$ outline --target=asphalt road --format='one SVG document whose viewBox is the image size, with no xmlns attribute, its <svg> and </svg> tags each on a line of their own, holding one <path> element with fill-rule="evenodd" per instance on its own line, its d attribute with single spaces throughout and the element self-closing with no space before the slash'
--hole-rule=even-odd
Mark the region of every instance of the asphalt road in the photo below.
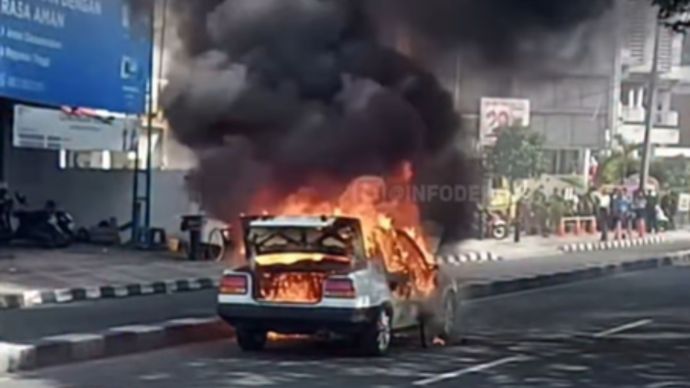
<svg viewBox="0 0 690 388">
<path fill-rule="evenodd" d="M 101 331 L 112 327 L 139 324 L 155 324 L 171 319 L 197 317 L 206 317 L 215 314 L 215 291 L 206 290 L 195 292 L 74 303 L 62 305 L 48 305 L 29 309 L 0 311 L 0 341 L 11 342 L 26 342 L 43 337 L 57 335 Z M 462 281 L 486 281 L 528 276 L 543 273 L 549 273 L 601 263 L 610 263 L 639 258 L 647 258 L 690 248 L 690 242 L 650 246 L 624 250 L 580 253 L 501 262 L 495 262 L 474 264 L 468 263 L 461 266 L 445 268 L 453 277 Z"/>
<path fill-rule="evenodd" d="M 182 318 L 208 317 L 215 314 L 215 302 L 217 294 L 215 290 L 205 290 L 192 292 L 165 294 L 117 299 L 108 299 L 89 302 L 82 302 L 57 305 L 47 305 L 28 309 L 0 311 L 0 341 L 11 342 L 21 342 L 48 336 L 65 334 L 101 331 L 112 327 L 151 323 L 158 323 L 168 320 Z"/>
<path fill-rule="evenodd" d="M 132 387 L 254 387 L 258 386 L 303 387 L 459 387 L 632 387 L 669 388 L 690 386 L 690 300 L 687 286 L 690 282 L 690 267 L 680 267 L 634 273 L 525 293 L 486 299 L 464 304 L 459 317 L 467 342 L 423 350 L 414 338 L 401 338 L 389 357 L 376 359 L 358 358 L 340 344 L 302 341 L 274 342 L 265 353 L 244 354 L 229 340 L 62 367 L 0 378 L 2 388 L 52 388 L 75 387 L 111 388 Z"/>
</svg>

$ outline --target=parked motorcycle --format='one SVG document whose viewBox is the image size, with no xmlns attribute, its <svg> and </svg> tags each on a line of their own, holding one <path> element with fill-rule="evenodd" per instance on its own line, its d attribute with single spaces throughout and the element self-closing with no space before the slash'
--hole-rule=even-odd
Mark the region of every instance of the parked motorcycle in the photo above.
<svg viewBox="0 0 690 388">
<path fill-rule="evenodd" d="M 45 205 L 42 209 L 34 210 L 28 210 L 27 205 L 26 198 L 20 195 L 16 195 L 17 201 L 24 208 L 14 211 L 12 215 L 16 220 L 17 226 L 12 235 L 12 239 L 30 242 L 45 248 L 63 248 L 68 246 L 73 242 L 75 235 L 73 218 L 68 212 L 58 209 L 57 204 L 53 201 L 47 201 Z"/>
<path fill-rule="evenodd" d="M 0 244 L 8 243 L 12 239 L 14 232 L 12 225 L 12 216 L 14 205 L 14 200 L 5 186 L 0 189 Z"/>
<path fill-rule="evenodd" d="M 500 214 L 493 212 L 485 211 L 485 226 L 486 228 L 485 235 L 498 240 L 503 240 L 507 238 L 509 234 L 509 225 Z"/>
</svg>

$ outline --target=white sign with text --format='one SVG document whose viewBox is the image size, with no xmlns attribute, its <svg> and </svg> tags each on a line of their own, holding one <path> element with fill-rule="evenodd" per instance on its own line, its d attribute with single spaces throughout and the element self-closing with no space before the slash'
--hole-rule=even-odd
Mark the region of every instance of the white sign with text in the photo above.
<svg viewBox="0 0 690 388">
<path fill-rule="evenodd" d="M 680 193 L 678 199 L 678 205 L 677 210 L 680 212 L 690 212 L 690 194 L 686 193 Z"/>
<path fill-rule="evenodd" d="M 48 149 L 78 151 L 96 151 L 101 150 L 125 152 L 133 150 L 137 141 L 137 120 L 132 118 L 89 116 L 72 114 L 59 110 L 16 105 L 15 109 L 13 131 L 13 146 L 21 148 Z"/>
</svg>

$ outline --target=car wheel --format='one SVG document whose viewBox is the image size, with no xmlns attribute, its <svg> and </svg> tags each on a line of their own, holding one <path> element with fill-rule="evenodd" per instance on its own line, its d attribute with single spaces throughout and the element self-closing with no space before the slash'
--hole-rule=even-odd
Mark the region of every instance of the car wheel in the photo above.
<svg viewBox="0 0 690 388">
<path fill-rule="evenodd" d="M 378 313 L 375 320 L 370 323 L 361 337 L 361 341 L 360 348 L 365 355 L 372 356 L 381 356 L 386 354 L 389 350 L 392 339 L 392 315 L 387 309 L 382 308 Z"/>
<path fill-rule="evenodd" d="M 444 339 L 449 340 L 453 339 L 456 335 L 457 331 L 456 323 L 457 325 L 458 301 L 455 292 L 450 291 L 445 294 L 442 301 L 441 310 L 439 316 L 441 327 L 441 335 Z"/>
<path fill-rule="evenodd" d="M 427 346 L 439 338 L 446 342 L 454 340 L 458 335 L 457 320 L 458 302 L 455 292 L 448 290 L 438 302 L 436 309 L 427 316 L 420 319 L 423 345 Z"/>
<path fill-rule="evenodd" d="M 237 342 L 240 348 L 244 351 L 259 351 L 264 349 L 267 341 L 267 334 L 265 331 L 261 331 L 242 329 L 237 329 L 236 334 Z"/>
</svg>

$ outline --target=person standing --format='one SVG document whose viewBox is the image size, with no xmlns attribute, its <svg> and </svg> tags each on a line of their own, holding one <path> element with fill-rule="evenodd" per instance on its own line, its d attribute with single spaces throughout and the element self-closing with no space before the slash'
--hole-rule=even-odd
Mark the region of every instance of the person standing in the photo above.
<svg viewBox="0 0 690 388">
<path fill-rule="evenodd" d="M 537 235 L 548 237 L 549 234 L 547 224 L 548 217 L 548 213 L 546 201 L 546 196 L 543 192 L 543 187 L 541 187 L 533 193 L 532 198 L 532 206 Z"/>
<path fill-rule="evenodd" d="M 632 204 L 634 217 L 633 219 L 634 225 L 637 226 L 643 220 L 648 223 L 647 205 L 647 201 L 644 192 L 640 190 L 636 190 L 634 194 L 633 205 Z"/>
<path fill-rule="evenodd" d="M 561 220 L 563 216 L 564 210 L 564 201 L 560 194 L 558 189 L 556 187 L 553 191 L 553 193 L 549 199 L 549 207 L 550 229 L 555 232 L 559 233 L 560 226 Z"/>
<path fill-rule="evenodd" d="M 597 211 L 598 223 L 601 233 L 601 241 L 608 241 L 608 231 L 609 229 L 610 217 L 611 197 L 608 192 L 604 191 L 599 194 L 595 193 L 598 197 L 595 201 Z"/>
<path fill-rule="evenodd" d="M 647 225 L 647 231 L 650 233 L 658 233 L 659 231 L 657 211 L 657 207 L 659 204 L 658 196 L 654 191 L 650 190 L 647 194 L 645 213 Z"/>
<path fill-rule="evenodd" d="M 676 192 L 670 192 L 670 204 L 668 212 L 666 214 L 669 220 L 672 230 L 676 230 L 676 217 L 678 209 L 679 199 L 679 194 Z"/>
<path fill-rule="evenodd" d="M 668 229 L 671 230 L 675 229 L 673 217 L 671 215 L 671 209 L 673 205 L 672 193 L 667 193 L 661 198 L 660 203 L 660 207 L 662 211 L 666 216 L 669 220 L 669 225 Z"/>
<path fill-rule="evenodd" d="M 628 220 L 630 209 L 630 203 L 626 197 L 625 192 L 618 189 L 617 188 L 615 196 L 613 200 L 613 212 L 612 223 L 614 228 L 618 230 L 619 226 L 622 230 L 627 231 L 628 225 Z"/>
<path fill-rule="evenodd" d="M 622 219 L 622 226 L 627 239 L 631 235 L 632 229 L 632 225 L 635 218 L 633 208 L 633 198 L 632 196 L 624 186 L 622 193 L 621 211 Z"/>
</svg>

